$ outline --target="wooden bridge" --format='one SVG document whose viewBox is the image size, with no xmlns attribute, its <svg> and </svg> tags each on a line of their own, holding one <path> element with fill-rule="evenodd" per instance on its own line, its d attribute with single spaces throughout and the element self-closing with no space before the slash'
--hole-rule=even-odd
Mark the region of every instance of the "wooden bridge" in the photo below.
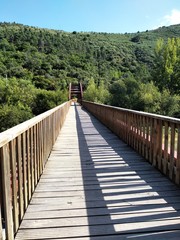
<svg viewBox="0 0 180 240">
<path fill-rule="evenodd" d="M 85 240 L 90 239 L 94 240 L 129 239 L 138 240 L 151 239 L 180 239 L 180 120 L 161 116 L 107 106 L 83 101 L 84 108 L 69 101 L 45 113 L 0 134 L 0 162 L 1 212 L 0 239 L 14 239 L 18 240 L 35 239 L 76 239 Z"/>
</svg>

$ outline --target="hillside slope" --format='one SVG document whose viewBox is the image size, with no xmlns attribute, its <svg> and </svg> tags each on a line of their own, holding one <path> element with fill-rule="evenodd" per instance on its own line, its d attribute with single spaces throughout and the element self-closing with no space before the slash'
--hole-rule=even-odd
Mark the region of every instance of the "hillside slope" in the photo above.
<svg viewBox="0 0 180 240">
<path fill-rule="evenodd" d="M 168 27 L 163 27 L 152 31 L 140 32 L 136 33 L 116 34 L 89 32 L 68 32 L 32 27 L 14 23 L 0 23 L 0 132 L 25 120 L 43 112 L 67 100 L 67 90 L 70 82 L 82 82 L 86 91 L 84 96 L 87 100 L 110 104 L 122 107 L 180 117 L 180 99 L 179 95 L 180 87 L 180 74 L 179 70 L 180 60 L 180 39 L 174 40 L 180 36 L 180 25 L 176 25 Z M 154 54 L 158 39 L 165 39 L 159 41 L 159 46 L 158 53 Z"/>
<path fill-rule="evenodd" d="M 180 25 L 159 28 L 157 30 L 131 34 L 87 33 L 69 32 L 42 29 L 16 24 L 0 23 L 0 74 L 3 78 L 4 76 L 30 79 L 36 84 L 41 87 L 46 87 L 46 83 L 42 86 L 44 81 L 49 83 L 52 89 L 58 86 L 65 87 L 70 81 L 81 81 L 87 84 L 89 77 L 94 77 L 95 81 L 102 79 L 106 82 L 110 82 L 120 71 L 124 73 L 130 71 L 137 79 L 149 77 L 150 71 L 153 65 L 154 49 L 157 39 L 162 38 L 166 39 L 180 36 Z M 38 79 L 40 75 L 42 79 Z M 47 78 L 44 80 L 43 77 Z"/>
</svg>

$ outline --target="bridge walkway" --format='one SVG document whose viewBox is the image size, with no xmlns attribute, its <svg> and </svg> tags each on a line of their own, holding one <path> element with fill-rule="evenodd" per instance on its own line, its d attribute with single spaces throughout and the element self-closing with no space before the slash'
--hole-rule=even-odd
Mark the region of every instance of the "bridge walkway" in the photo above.
<svg viewBox="0 0 180 240">
<path fill-rule="evenodd" d="M 96 119 L 91 115 L 79 106 L 74 105 L 70 107 L 65 123 L 53 148 L 50 156 L 43 173 L 26 212 L 15 239 L 17 240 L 34 239 L 76 239 L 85 240 L 89 239 L 93 240 L 130 239 L 136 240 L 163 239 L 179 239 L 180 233 L 180 190 L 171 182 L 136 153 Z"/>
</svg>

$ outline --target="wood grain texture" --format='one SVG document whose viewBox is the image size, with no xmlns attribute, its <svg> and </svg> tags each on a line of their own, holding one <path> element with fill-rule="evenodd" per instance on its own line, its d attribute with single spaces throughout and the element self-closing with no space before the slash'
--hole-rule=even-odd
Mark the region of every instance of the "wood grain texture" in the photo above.
<svg viewBox="0 0 180 240">
<path fill-rule="evenodd" d="M 176 176 L 177 169 L 176 166 L 179 165 L 180 159 L 179 155 L 177 154 L 178 144 L 178 128 L 180 124 L 180 119 L 167 117 L 160 115 L 151 114 L 143 112 L 126 109 L 119 108 L 115 107 L 86 101 L 82 101 L 83 106 L 106 126 L 113 132 L 122 140 L 135 149 L 139 154 L 147 159 L 153 166 L 157 168 L 175 183 L 179 182 L 178 181 L 178 176 Z M 149 137 L 146 139 L 145 129 L 147 128 Z M 146 157 L 144 153 L 144 147 L 146 149 Z M 145 125 L 145 118 L 148 118 L 148 120 Z M 169 135 L 166 141 L 166 134 Z"/>
<path fill-rule="evenodd" d="M 4 209 L 5 221 L 6 226 L 7 226 L 5 230 L 8 237 L 8 240 L 12 240 L 14 238 L 13 233 L 13 225 L 12 206 L 12 202 L 11 204 L 12 196 L 12 191 L 10 187 L 11 186 L 11 182 L 10 163 L 10 158 L 9 154 L 10 150 L 9 148 L 9 144 L 6 144 L 6 145 L 2 147 L 1 152 L 1 169 L 3 169 L 2 174 L 2 185 L 3 187 L 2 192 Z"/>
<path fill-rule="evenodd" d="M 53 146 L 55 140 L 64 121 L 70 106 L 70 101 L 63 104 L 41 115 L 25 122 L 0 134 L 0 181 L 1 195 L 0 199 L 1 211 L 1 224 L 4 229 L 0 228 L 0 235 L 4 234 L 5 235 L 4 239 L 11 240 L 17 232 L 20 222 L 21 222 L 28 205 L 40 176 Z M 56 120 L 56 126 L 54 126 L 54 122 L 53 115 Z"/>
<path fill-rule="evenodd" d="M 17 175 L 17 164 L 15 151 L 16 145 L 16 141 L 14 140 L 15 141 L 11 141 L 10 146 L 10 166 L 11 170 L 12 188 L 12 198 L 13 212 L 14 226 L 14 230 L 17 231 L 19 227 L 19 221 L 18 214 L 19 216 L 18 202 L 18 198 L 17 194 L 18 192 Z"/>
<path fill-rule="evenodd" d="M 54 113 L 59 111 L 62 108 L 66 107 L 67 103 L 67 102 L 64 103 L 56 107 L 41 114 L 31 119 L 24 122 L 9 129 L 1 133 L 0 134 L 0 147 L 4 146 L 6 144 L 20 135 L 24 132 L 37 124 L 41 121 Z"/>
<path fill-rule="evenodd" d="M 180 229 L 180 189 L 172 183 L 124 143 L 122 142 L 96 119 L 90 115 L 79 106 L 71 106 L 69 113 L 50 155 L 42 176 L 37 186 L 19 229 L 15 240 L 36 239 L 79 239 L 85 240 L 138 239 L 142 240 L 146 239 L 150 240 L 161 239 L 179 239 Z"/>
</svg>

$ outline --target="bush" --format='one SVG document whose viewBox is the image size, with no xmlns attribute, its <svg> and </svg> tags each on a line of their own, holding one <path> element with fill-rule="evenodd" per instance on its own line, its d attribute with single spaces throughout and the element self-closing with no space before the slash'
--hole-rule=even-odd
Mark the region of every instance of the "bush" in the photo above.
<svg viewBox="0 0 180 240">
<path fill-rule="evenodd" d="M 66 91 L 53 91 L 41 90 L 37 90 L 37 93 L 35 98 L 33 104 L 32 108 L 33 114 L 37 115 L 49 110 L 53 108 L 58 105 L 59 105 L 63 102 L 67 101 L 67 97 L 68 95 Z"/>
<path fill-rule="evenodd" d="M 84 93 L 84 98 L 85 100 L 99 103 L 105 103 L 105 104 L 109 103 L 109 97 L 110 95 L 108 91 L 105 87 L 103 82 L 102 80 L 97 88 L 97 85 L 95 83 L 93 78 L 91 78 L 88 86 L 86 91 Z"/>
<path fill-rule="evenodd" d="M 7 129 L 12 127 L 29 119 L 33 117 L 33 115 L 31 110 L 27 105 L 26 107 L 21 105 L 14 106 L 12 105 L 7 105 L 7 104 L 0 107 L 0 132 L 7 130 Z"/>
<path fill-rule="evenodd" d="M 160 110 L 159 112 L 160 114 L 174 117 L 180 117 L 180 96 L 176 95 L 174 95 L 170 94 L 169 89 L 168 91 L 167 89 L 163 91 L 161 97 Z"/>
</svg>

